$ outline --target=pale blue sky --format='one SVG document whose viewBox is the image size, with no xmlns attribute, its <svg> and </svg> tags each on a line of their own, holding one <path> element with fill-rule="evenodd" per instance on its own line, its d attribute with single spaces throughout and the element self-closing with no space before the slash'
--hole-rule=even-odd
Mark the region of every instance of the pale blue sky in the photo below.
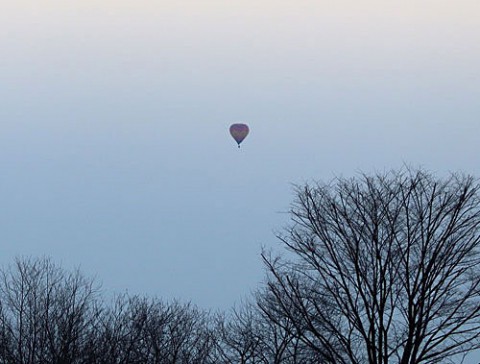
<svg viewBox="0 0 480 364">
<path fill-rule="evenodd" d="M 188 300 L 208 308 L 228 308 L 255 288 L 264 276 L 259 254 L 262 245 L 277 246 L 273 231 L 285 225 L 288 206 L 293 197 L 290 183 L 401 167 L 406 162 L 441 174 L 458 170 L 479 176 L 480 58 L 480 3 L 476 1 L 406 1 L 399 5 L 388 1 L 184 1 L 108 0 L 58 1 L 0 0 L 3 9 L 0 15 L 0 168 L 0 218 L 1 264 L 10 263 L 15 255 L 47 255 L 67 267 L 80 266 L 87 275 L 96 275 L 108 292 L 125 291 Z M 239 151 L 227 130 L 232 122 L 248 122 L 251 132 Z"/>
</svg>

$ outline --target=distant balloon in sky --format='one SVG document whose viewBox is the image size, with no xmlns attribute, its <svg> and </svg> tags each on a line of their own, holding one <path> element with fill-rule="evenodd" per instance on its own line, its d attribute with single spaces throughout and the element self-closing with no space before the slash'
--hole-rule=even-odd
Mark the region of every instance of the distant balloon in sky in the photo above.
<svg viewBox="0 0 480 364">
<path fill-rule="evenodd" d="M 245 139 L 249 132 L 249 128 L 246 124 L 242 124 L 238 123 L 240 124 L 232 124 L 230 127 L 230 133 L 231 135 L 237 143 L 239 148 L 242 141 Z"/>
</svg>

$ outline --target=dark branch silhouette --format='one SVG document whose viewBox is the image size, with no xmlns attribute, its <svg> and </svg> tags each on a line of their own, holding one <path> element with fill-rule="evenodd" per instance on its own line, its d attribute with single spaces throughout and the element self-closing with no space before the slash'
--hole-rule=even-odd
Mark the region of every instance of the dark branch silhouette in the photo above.
<svg viewBox="0 0 480 364">
<path fill-rule="evenodd" d="M 480 329 L 480 234 L 480 213 L 479 186 L 473 178 L 454 175 L 445 180 L 440 180 L 422 171 L 407 171 L 382 175 L 370 176 L 364 175 L 358 179 L 339 179 L 329 185 L 323 184 L 307 185 L 296 189 L 297 198 L 291 210 L 292 224 L 285 234 L 279 237 L 295 258 L 290 260 L 273 258 L 264 252 L 263 257 L 269 272 L 269 281 L 267 287 L 279 315 L 288 318 L 293 322 L 301 340 L 323 356 L 326 363 L 414 364 L 445 362 L 479 347 Z"/>
</svg>

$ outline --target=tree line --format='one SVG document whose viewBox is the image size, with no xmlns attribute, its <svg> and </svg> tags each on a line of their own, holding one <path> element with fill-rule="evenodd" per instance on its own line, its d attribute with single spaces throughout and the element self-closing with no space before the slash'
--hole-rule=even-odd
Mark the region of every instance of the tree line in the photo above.
<svg viewBox="0 0 480 364">
<path fill-rule="evenodd" d="M 383 174 L 365 175 L 350 179 L 338 178 L 329 183 L 316 183 L 297 186 L 290 212 L 292 222 L 277 236 L 285 248 L 283 255 L 269 251 L 261 252 L 267 273 L 264 282 L 250 298 L 227 312 L 205 311 L 190 303 L 122 294 L 107 302 L 93 279 L 86 278 L 80 271 L 65 271 L 48 259 L 18 259 L 11 265 L 0 270 L 0 364 L 72 363 L 127 364 L 133 363 L 204 364 L 214 363 L 237 364 L 383 364 L 458 363 L 466 354 L 480 347 L 480 186 L 474 177 L 453 174 L 443 180 L 422 170 L 407 169 Z"/>
</svg>

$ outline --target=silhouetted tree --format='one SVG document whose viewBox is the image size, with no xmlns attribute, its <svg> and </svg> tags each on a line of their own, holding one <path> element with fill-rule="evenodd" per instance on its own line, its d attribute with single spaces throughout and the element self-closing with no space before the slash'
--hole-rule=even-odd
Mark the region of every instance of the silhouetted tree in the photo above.
<svg viewBox="0 0 480 364">
<path fill-rule="evenodd" d="M 190 304 L 182 304 L 178 302 L 164 303 L 159 300 L 125 295 L 117 296 L 111 308 L 100 300 L 92 280 L 85 279 L 78 271 L 70 273 L 58 268 L 48 259 L 17 259 L 14 265 L 0 271 L 0 363 L 11 364 L 81 364 L 203 364 L 216 363 L 216 336 L 209 313 L 202 311 Z"/>
<path fill-rule="evenodd" d="M 421 170 L 409 170 L 350 179 L 339 178 L 331 184 L 307 184 L 296 189 L 296 199 L 291 208 L 292 224 L 279 238 L 292 254 L 289 258 L 275 258 L 263 253 L 269 276 L 266 288 L 271 300 L 261 306 L 273 321 L 298 335 L 299 339 L 319 355 L 319 362 L 326 363 L 413 364 L 446 362 L 479 347 L 480 329 L 480 206 L 479 185 L 472 177 L 453 175 L 446 179 L 439 179 Z"/>
<path fill-rule="evenodd" d="M 270 289 L 257 292 L 256 297 L 256 307 L 259 312 L 261 322 L 262 342 L 262 348 L 263 356 L 269 359 L 264 363 L 275 364 L 309 364 L 320 363 L 324 359 L 320 352 L 314 350 L 302 340 L 308 335 L 308 331 L 298 325 L 297 320 L 292 319 L 289 315 L 285 315 L 285 311 L 278 305 L 278 301 Z"/>
<path fill-rule="evenodd" d="M 166 363 L 177 364 L 215 363 L 213 357 L 215 345 L 214 331 L 210 328 L 209 315 L 190 304 L 183 304 L 176 302 L 166 304 L 161 301 L 133 296 L 122 295 L 117 297 L 112 309 L 106 309 L 102 319 L 102 326 L 98 340 L 98 348 L 95 362 L 103 364 L 139 363 L 154 364 Z"/>
<path fill-rule="evenodd" d="M 55 266 L 49 259 L 17 259 L 14 265 L 0 271 L 0 315 L 1 343 L 0 360 L 4 363 L 16 363 L 20 364 L 47 363 L 61 364 L 72 363 L 87 363 L 86 353 L 88 349 L 89 337 L 95 328 L 95 323 L 99 316 L 96 306 L 96 300 L 97 292 L 93 285 L 93 281 L 84 278 L 78 271 L 68 273 Z"/>
<path fill-rule="evenodd" d="M 229 315 L 222 314 L 217 317 L 217 323 L 216 330 L 218 337 L 218 342 L 219 356 L 222 363 L 231 364 L 264 363 L 260 360 L 262 352 L 262 348 L 260 324 L 258 318 L 258 311 L 250 303 L 245 303 L 238 308 L 232 309 Z"/>
<path fill-rule="evenodd" d="M 220 356 L 219 363 L 232 364 L 301 364 L 318 363 L 318 355 L 300 341 L 298 333 L 290 319 L 272 307 L 272 301 L 267 293 L 259 291 L 255 296 L 255 301 L 247 301 L 230 311 L 229 315 L 220 315 L 217 319 L 217 332 Z"/>
</svg>

